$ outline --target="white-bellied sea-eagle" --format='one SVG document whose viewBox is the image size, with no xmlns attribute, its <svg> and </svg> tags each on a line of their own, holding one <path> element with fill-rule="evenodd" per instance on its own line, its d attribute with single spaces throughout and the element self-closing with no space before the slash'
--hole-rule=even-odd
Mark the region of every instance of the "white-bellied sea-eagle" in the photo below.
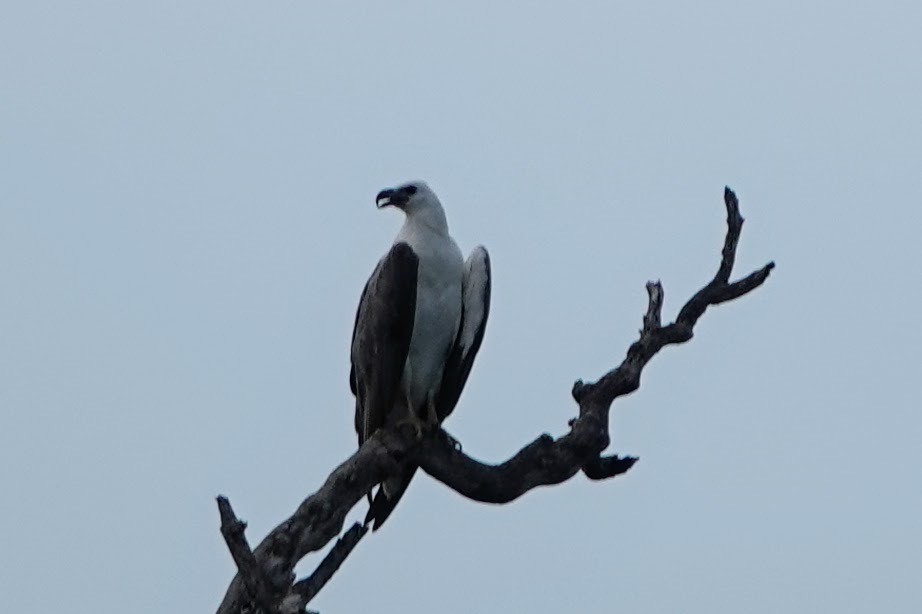
<svg viewBox="0 0 922 614">
<path fill-rule="evenodd" d="M 426 183 L 417 181 L 379 192 L 376 201 L 378 209 L 392 206 L 401 209 L 407 216 L 390 250 L 378 263 L 362 292 L 352 337 L 350 385 L 355 398 L 355 426 L 360 446 L 380 428 L 410 422 L 419 432 L 443 422 L 456 406 L 482 341 L 489 310 L 491 283 L 489 255 L 483 245 L 475 248 L 466 261 L 450 234 L 442 204 Z M 382 483 L 371 503 L 365 524 L 374 519 L 374 530 L 382 525 L 408 486 L 417 467 L 407 462 L 396 475 Z"/>
</svg>

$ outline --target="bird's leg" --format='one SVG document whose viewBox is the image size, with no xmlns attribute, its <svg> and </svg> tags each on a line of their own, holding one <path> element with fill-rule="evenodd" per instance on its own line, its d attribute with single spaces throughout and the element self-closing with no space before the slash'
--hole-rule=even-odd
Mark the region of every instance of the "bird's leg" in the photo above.
<svg viewBox="0 0 922 614">
<path fill-rule="evenodd" d="M 431 395 L 428 399 L 426 405 L 426 415 L 425 420 L 427 424 L 435 426 L 439 424 L 438 416 L 436 408 L 436 404 L 435 395 Z"/>
<path fill-rule="evenodd" d="M 408 394 L 405 398 L 407 411 L 406 415 L 397 424 L 398 430 L 404 425 L 409 426 L 413 431 L 415 440 L 421 440 L 425 431 L 426 423 L 418 414 L 414 407 Z"/>
</svg>

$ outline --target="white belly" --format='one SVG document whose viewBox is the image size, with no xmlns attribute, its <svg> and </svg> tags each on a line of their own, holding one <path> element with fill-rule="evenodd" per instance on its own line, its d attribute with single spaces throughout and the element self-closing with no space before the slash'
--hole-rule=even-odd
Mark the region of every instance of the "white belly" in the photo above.
<svg viewBox="0 0 922 614">
<path fill-rule="evenodd" d="M 434 400 L 440 386 L 444 365 L 456 337 L 461 318 L 463 262 L 460 250 L 451 238 L 446 236 L 422 236 L 415 234 L 397 239 L 407 241 L 419 258 L 416 307 L 414 325 L 408 356 L 402 379 L 403 398 L 409 402 L 411 411 L 421 418 L 426 418 L 428 405 Z"/>
</svg>

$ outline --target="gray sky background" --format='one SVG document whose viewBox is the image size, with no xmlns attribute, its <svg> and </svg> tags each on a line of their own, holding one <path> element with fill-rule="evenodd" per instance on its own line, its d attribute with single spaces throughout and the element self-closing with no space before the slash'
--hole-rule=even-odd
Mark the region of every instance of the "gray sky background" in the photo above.
<svg viewBox="0 0 922 614">
<path fill-rule="evenodd" d="M 775 275 L 756 293 L 706 313 L 691 344 L 667 349 L 646 370 L 641 390 L 613 407 L 613 450 L 642 458 L 629 475 L 598 484 L 580 477 L 499 508 L 473 503 L 420 474 L 383 531 L 367 537 L 312 606 L 328 614 L 374 607 L 381 612 L 641 612 L 645 613 L 914 612 L 922 609 L 922 418 L 918 402 L 922 171 L 922 5 L 916 2 L 468 3 L 167 2 L 35 2 L 5 4 L 0 19 L 0 542 L 4 557 L 0 588 L 6 611 L 205 612 L 215 609 L 234 570 L 218 531 L 214 495 L 229 495 L 255 544 L 355 448 L 347 356 L 354 310 L 364 281 L 401 222 L 398 212 L 374 210 L 377 190 L 413 178 L 426 178 L 441 197 L 462 250 L 488 245 L 495 266 L 492 320 L 468 389 L 446 427 L 478 458 L 499 462 L 543 431 L 561 435 L 576 409 L 568 394 L 574 378 L 595 378 L 618 362 L 640 326 L 647 279 L 663 279 L 668 319 L 715 270 L 724 230 L 723 185 L 737 189 L 746 219 L 737 273 L 777 260 Z"/>
</svg>

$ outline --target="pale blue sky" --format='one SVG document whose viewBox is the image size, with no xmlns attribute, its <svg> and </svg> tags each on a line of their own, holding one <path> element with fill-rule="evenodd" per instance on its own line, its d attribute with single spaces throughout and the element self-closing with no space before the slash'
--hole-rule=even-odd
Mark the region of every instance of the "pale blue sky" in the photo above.
<svg viewBox="0 0 922 614">
<path fill-rule="evenodd" d="M 228 494 L 256 543 L 354 449 L 347 351 L 355 306 L 365 279 L 401 222 L 397 212 L 374 210 L 377 190 L 413 178 L 427 179 L 440 196 L 461 249 L 488 245 L 494 265 L 493 314 L 477 366 L 448 428 L 477 458 L 500 461 L 544 430 L 560 435 L 576 409 L 568 393 L 574 378 L 595 378 L 619 361 L 640 326 L 648 278 L 664 280 L 667 319 L 715 270 L 724 229 L 723 185 L 737 189 L 747 221 L 739 254 L 740 275 L 775 259 L 779 268 L 759 292 L 707 313 L 690 345 L 665 350 L 647 369 L 640 392 L 615 403 L 613 449 L 642 459 L 628 475 L 601 484 L 576 479 L 502 507 L 473 504 L 421 474 L 382 531 L 366 538 L 312 606 L 327 614 L 351 612 L 635 612 L 639 613 L 912 612 L 922 610 L 922 420 L 918 403 L 922 243 L 922 6 L 915 2 L 475 3 L 322 3 L 302 2 L 9 2 L 0 13 L 0 505 L 1 593 L 7 611 L 206 612 L 216 607 L 234 569 L 218 532 L 214 494 Z"/>
</svg>

